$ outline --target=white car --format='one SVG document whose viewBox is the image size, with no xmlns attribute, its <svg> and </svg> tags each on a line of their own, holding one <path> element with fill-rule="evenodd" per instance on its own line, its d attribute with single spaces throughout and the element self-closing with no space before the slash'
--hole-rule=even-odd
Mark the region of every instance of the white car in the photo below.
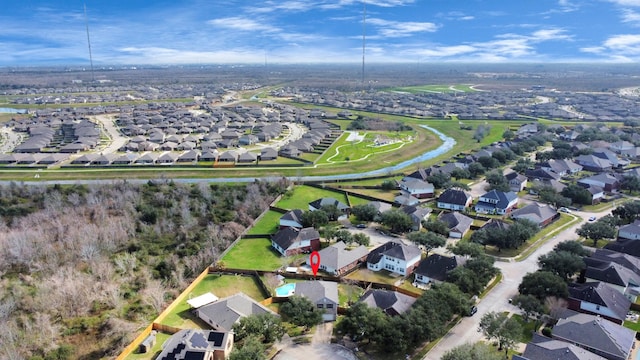
<svg viewBox="0 0 640 360">
<path fill-rule="evenodd" d="M 587 220 L 591 222 L 596 220 L 596 217 L 594 216 L 590 216 L 592 217 L 588 217 L 590 218 Z"/>
<path fill-rule="evenodd" d="M 565 207 L 562 207 L 558 210 L 561 212 L 567 213 L 571 213 L 571 210 Z"/>
</svg>

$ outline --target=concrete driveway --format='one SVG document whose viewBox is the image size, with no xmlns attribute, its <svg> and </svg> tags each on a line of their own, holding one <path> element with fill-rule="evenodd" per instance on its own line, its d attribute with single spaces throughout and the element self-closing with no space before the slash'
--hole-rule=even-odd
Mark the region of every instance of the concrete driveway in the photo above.
<svg viewBox="0 0 640 360">
<path fill-rule="evenodd" d="M 281 352 L 273 360 L 298 360 L 302 359 L 307 360 L 358 360 L 353 352 L 341 345 L 330 343 L 333 327 L 333 323 L 327 322 L 317 326 L 311 344 L 299 345 L 295 345 L 288 341 L 281 342 Z"/>
</svg>

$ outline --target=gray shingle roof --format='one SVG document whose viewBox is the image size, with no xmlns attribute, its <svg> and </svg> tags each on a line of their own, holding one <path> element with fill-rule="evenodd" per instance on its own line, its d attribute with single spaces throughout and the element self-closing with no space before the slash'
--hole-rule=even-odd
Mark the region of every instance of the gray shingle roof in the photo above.
<svg viewBox="0 0 640 360">
<path fill-rule="evenodd" d="M 449 257 L 437 254 L 433 254 L 421 262 L 419 266 L 415 269 L 414 274 L 419 275 L 423 275 L 439 281 L 445 281 L 448 273 L 449 272 L 457 267 L 462 265 L 466 262 L 465 259 L 458 256 Z"/>
<path fill-rule="evenodd" d="M 362 245 L 352 250 L 346 250 L 346 246 L 345 243 L 341 241 L 319 251 L 319 253 L 322 265 L 338 270 L 352 263 L 357 260 L 366 256 L 369 252 L 367 248 Z"/>
<path fill-rule="evenodd" d="M 296 283 L 295 290 L 295 294 L 306 297 L 314 303 L 315 303 L 322 299 L 322 298 L 326 298 L 339 305 L 338 291 L 336 282 L 322 281 L 306 281 L 302 282 Z"/>
<path fill-rule="evenodd" d="M 236 294 L 219 300 L 210 304 L 202 306 L 196 310 L 197 316 L 208 324 L 215 323 L 223 330 L 230 331 L 234 323 L 242 317 L 254 314 L 271 313 L 276 314 L 253 299 L 241 292 Z"/>
<path fill-rule="evenodd" d="M 533 360 L 605 360 L 605 358 L 574 345 L 563 341 L 548 339 L 545 341 L 535 342 L 531 342 L 527 344 L 526 348 L 521 357 L 522 359 Z"/>
<path fill-rule="evenodd" d="M 394 291 L 378 289 L 370 289 L 363 294 L 359 301 L 364 303 L 373 308 L 379 308 L 389 315 L 398 315 L 404 313 L 412 306 L 416 299 L 410 296 L 399 293 Z"/>
<path fill-rule="evenodd" d="M 630 307 L 631 303 L 626 297 L 603 282 L 587 282 L 583 284 L 570 284 L 569 289 L 569 298 L 598 305 L 603 307 L 607 307 L 618 319 L 624 320 Z"/>
<path fill-rule="evenodd" d="M 552 331 L 553 338 L 557 338 L 577 344 L 577 345 L 595 349 L 623 359 L 627 358 L 635 341 L 635 331 L 626 328 L 600 317 L 579 313 L 564 319 L 560 319 Z"/>
</svg>

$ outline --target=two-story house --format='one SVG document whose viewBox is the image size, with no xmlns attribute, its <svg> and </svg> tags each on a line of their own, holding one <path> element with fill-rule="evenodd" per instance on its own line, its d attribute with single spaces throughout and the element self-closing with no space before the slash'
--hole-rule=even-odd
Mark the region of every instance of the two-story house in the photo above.
<svg viewBox="0 0 640 360">
<path fill-rule="evenodd" d="M 475 206 L 475 211 L 479 213 L 494 214 L 505 215 L 518 205 L 518 198 L 517 194 L 511 191 L 509 192 L 503 192 L 494 189 L 481 196 Z"/>
<path fill-rule="evenodd" d="M 446 190 L 438 197 L 437 202 L 437 207 L 445 209 L 462 211 L 471 205 L 472 200 L 472 196 L 468 193 L 462 190 L 458 189 L 451 188 Z"/>
<path fill-rule="evenodd" d="M 411 274 L 413 270 L 417 265 L 421 259 L 422 251 L 417 247 L 413 245 L 406 245 L 398 242 L 390 241 L 372 250 L 367 257 L 367 268 L 373 271 L 378 271 L 383 269 L 392 272 L 405 276 Z"/>
</svg>

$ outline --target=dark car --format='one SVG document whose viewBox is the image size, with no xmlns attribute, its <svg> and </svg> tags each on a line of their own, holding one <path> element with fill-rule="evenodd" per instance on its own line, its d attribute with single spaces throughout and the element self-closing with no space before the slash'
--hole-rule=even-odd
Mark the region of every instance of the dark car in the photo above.
<svg viewBox="0 0 640 360">
<path fill-rule="evenodd" d="M 471 307 L 469 312 L 469 316 L 473 316 L 477 311 L 477 305 L 476 307 L 475 305 Z"/>
<path fill-rule="evenodd" d="M 355 226 L 357 227 L 356 228 L 362 229 L 367 227 L 367 225 L 365 224 L 359 224 Z"/>
</svg>

